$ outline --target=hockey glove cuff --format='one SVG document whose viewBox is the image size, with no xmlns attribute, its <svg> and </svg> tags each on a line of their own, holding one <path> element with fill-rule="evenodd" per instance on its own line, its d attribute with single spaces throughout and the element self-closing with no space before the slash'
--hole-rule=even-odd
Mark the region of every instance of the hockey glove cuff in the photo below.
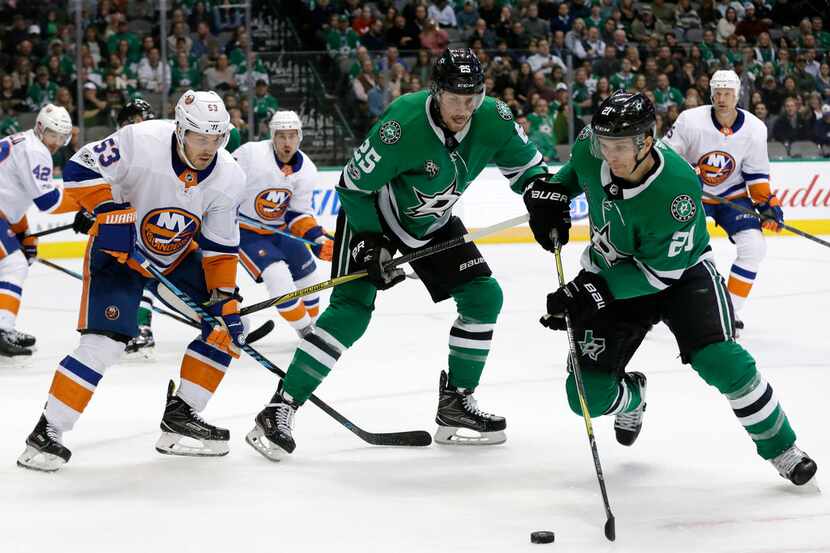
<svg viewBox="0 0 830 553">
<path fill-rule="evenodd" d="M 31 265 L 36 261 L 38 250 L 38 237 L 28 235 L 28 230 L 24 233 L 17 234 L 17 238 L 21 248 L 21 250 L 29 265 Z"/>
<path fill-rule="evenodd" d="M 570 210 L 570 199 L 562 187 L 547 180 L 548 176 L 541 176 L 532 180 L 523 194 L 523 199 L 530 217 L 529 225 L 537 242 L 545 249 L 549 251 L 555 250 L 552 235 L 554 231 L 561 245 L 567 244 L 571 225 Z"/>
<path fill-rule="evenodd" d="M 365 269 L 368 273 L 368 280 L 380 290 L 385 290 L 404 280 L 406 275 L 401 268 L 384 268 L 384 265 L 390 261 L 395 249 L 389 240 L 383 235 L 374 233 L 364 233 L 355 235 L 350 244 L 350 254 L 355 266 L 360 269 Z"/>
<path fill-rule="evenodd" d="M 331 236 L 320 226 L 316 226 L 306 232 L 303 238 L 313 242 L 316 244 L 310 246 L 313 254 L 318 258 L 324 261 L 331 261 L 333 254 L 333 249 L 334 243 Z"/>
<path fill-rule="evenodd" d="M 88 234 L 96 221 L 95 217 L 81 208 L 76 214 L 72 224 L 72 229 L 75 233 Z"/>
<path fill-rule="evenodd" d="M 573 321 L 585 321 L 590 319 L 607 306 L 614 299 L 603 277 L 583 270 L 571 281 L 555 292 L 548 294 L 547 299 L 547 314 L 540 319 L 541 325 L 554 330 L 562 330 L 566 329 L 565 316 L 566 311 Z"/>
<path fill-rule="evenodd" d="M 231 293 L 215 289 L 212 293 L 210 299 L 204 307 L 210 315 L 217 319 L 220 324 L 213 326 L 203 319 L 202 324 L 202 338 L 209 344 L 229 354 L 234 358 L 239 358 L 241 347 L 245 345 L 245 331 L 239 312 L 242 299 L 238 294 L 238 289 Z"/>
<path fill-rule="evenodd" d="M 118 204 L 111 202 L 105 202 L 94 209 L 95 222 L 89 231 L 89 235 L 95 237 L 95 246 L 101 250 L 113 256 L 121 263 L 125 263 L 129 258 L 136 244 L 136 232 L 135 228 L 136 212 L 129 204 Z"/>
<path fill-rule="evenodd" d="M 757 212 L 761 215 L 762 219 L 761 223 L 762 228 L 776 232 L 781 232 L 782 228 L 781 226 L 784 222 L 784 216 L 779 199 L 774 195 L 770 195 L 766 202 L 755 206 Z"/>
</svg>

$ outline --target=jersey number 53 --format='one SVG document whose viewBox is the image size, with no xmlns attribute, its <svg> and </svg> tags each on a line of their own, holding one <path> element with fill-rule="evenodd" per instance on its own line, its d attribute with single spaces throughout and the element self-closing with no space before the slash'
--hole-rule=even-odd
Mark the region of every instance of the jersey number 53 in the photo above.
<svg viewBox="0 0 830 553">
<path fill-rule="evenodd" d="M 117 162 L 120 158 L 120 152 L 113 138 L 108 138 L 93 147 L 93 151 L 99 154 L 98 161 L 102 167 L 107 167 L 113 163 Z"/>
</svg>

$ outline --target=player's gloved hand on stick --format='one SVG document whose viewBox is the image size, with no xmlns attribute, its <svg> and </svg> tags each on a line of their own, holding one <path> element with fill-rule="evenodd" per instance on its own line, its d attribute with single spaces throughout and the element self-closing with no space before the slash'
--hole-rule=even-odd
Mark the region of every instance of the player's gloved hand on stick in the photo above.
<svg viewBox="0 0 830 553">
<path fill-rule="evenodd" d="M 319 226 L 317 226 L 308 231 L 303 238 L 315 242 L 315 245 L 311 246 L 312 253 L 318 258 L 324 261 L 331 261 L 333 253 L 333 247 L 334 243 L 331 236 L 325 232 L 323 228 Z"/>
<path fill-rule="evenodd" d="M 75 233 L 88 234 L 95 222 L 95 217 L 81 208 L 76 214 L 72 224 L 72 228 Z"/>
<path fill-rule="evenodd" d="M 534 178 L 527 187 L 523 195 L 523 199 L 530 216 L 529 225 L 537 242 L 546 250 L 553 251 L 555 246 L 552 237 L 552 230 L 556 232 L 562 246 L 569 241 L 569 230 L 571 226 L 570 211 L 570 201 L 566 192 L 557 184 L 548 182 L 546 175 Z"/>
<path fill-rule="evenodd" d="M 570 316 L 572 321 L 587 321 L 603 309 L 614 299 L 603 277 L 593 273 L 582 270 L 574 279 L 547 296 L 547 314 L 540 319 L 541 325 L 554 330 L 566 330 L 565 315 L 566 311 Z"/>
<path fill-rule="evenodd" d="M 755 208 L 762 217 L 761 224 L 763 228 L 777 232 L 781 232 L 782 229 L 780 225 L 784 223 L 784 216 L 779 199 L 773 194 L 768 197 L 766 202 L 755 206 Z"/>
<path fill-rule="evenodd" d="M 371 233 L 356 234 L 350 244 L 350 254 L 356 266 L 368 272 L 368 280 L 380 290 L 385 290 L 404 280 L 405 276 L 404 270 L 399 268 L 389 269 L 384 269 L 383 265 L 391 260 L 395 248 L 388 239 L 381 234 Z"/>
<path fill-rule="evenodd" d="M 95 222 L 89 231 L 89 235 L 95 237 L 95 245 L 103 251 L 113 256 L 121 263 L 125 263 L 129 258 L 136 245 L 136 232 L 135 228 L 136 210 L 127 203 L 121 204 L 113 202 L 105 202 L 94 209 Z"/>
<path fill-rule="evenodd" d="M 245 345 L 245 329 L 239 313 L 242 299 L 237 290 L 231 293 L 220 290 L 213 290 L 211 297 L 205 306 L 206 311 L 221 323 L 217 326 L 213 326 L 206 321 L 202 320 L 202 338 L 208 343 L 236 358 L 240 358 L 240 348 Z"/>
<path fill-rule="evenodd" d="M 21 250 L 25 257 L 29 265 L 31 265 L 36 261 L 38 250 L 38 237 L 28 235 L 28 231 L 16 235 L 21 248 Z"/>
</svg>

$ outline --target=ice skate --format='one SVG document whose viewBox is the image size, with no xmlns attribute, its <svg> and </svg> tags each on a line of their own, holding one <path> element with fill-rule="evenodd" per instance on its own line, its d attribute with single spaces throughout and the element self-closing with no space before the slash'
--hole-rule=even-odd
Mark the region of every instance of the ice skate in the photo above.
<svg viewBox="0 0 830 553">
<path fill-rule="evenodd" d="M 35 344 L 35 339 L 30 335 L 18 332 L 12 329 L 0 329 L 0 356 L 10 357 L 21 356 L 30 356 L 34 351 L 30 348 Z"/>
<path fill-rule="evenodd" d="M 434 438 L 437 443 L 453 445 L 493 445 L 502 443 L 506 441 L 506 418 L 480 411 L 473 396 L 474 390 L 453 387 L 448 384 L 448 374 L 442 370 L 439 382 L 439 402 L 435 421 L 438 425 Z"/>
<path fill-rule="evenodd" d="M 647 381 L 644 374 L 637 372 L 630 372 L 627 376 L 633 380 L 639 386 L 642 402 L 638 408 L 630 412 L 620 413 L 615 416 L 614 427 L 616 439 L 621 445 L 630 446 L 635 442 L 642 428 L 644 413 L 646 409 L 646 389 Z"/>
<path fill-rule="evenodd" d="M 171 379 L 168 387 L 166 408 L 160 426 L 162 433 L 156 443 L 156 450 L 160 453 L 170 455 L 197 456 L 225 456 L 228 452 L 229 431 L 212 425 L 203 420 L 194 409 L 183 400 L 174 394 L 175 386 Z"/>
<path fill-rule="evenodd" d="M 817 464 L 807 454 L 800 450 L 797 446 L 794 445 L 789 448 L 770 461 L 777 470 L 781 476 L 789 480 L 797 486 L 801 486 L 811 481 L 817 471 Z"/>
<path fill-rule="evenodd" d="M 271 401 L 255 418 L 255 426 L 246 436 L 247 443 L 269 460 L 277 462 L 293 452 L 296 446 L 292 435 L 293 421 L 298 406 L 283 390 L 282 380 Z"/>
<path fill-rule="evenodd" d="M 128 342 L 126 347 L 125 352 L 129 358 L 136 358 L 153 359 L 155 343 L 151 327 L 143 325 L 139 327 L 139 334 Z"/>
<path fill-rule="evenodd" d="M 47 472 L 55 472 L 71 458 L 71 451 L 61 444 L 62 433 L 48 422 L 46 416 L 42 414 L 36 426 L 26 441 L 26 448 L 17 461 L 18 466 L 32 470 Z"/>
</svg>

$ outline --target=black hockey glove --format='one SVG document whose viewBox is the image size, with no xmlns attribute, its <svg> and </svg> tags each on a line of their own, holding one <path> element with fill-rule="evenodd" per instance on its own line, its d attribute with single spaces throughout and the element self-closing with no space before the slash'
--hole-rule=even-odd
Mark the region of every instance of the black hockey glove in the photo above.
<svg viewBox="0 0 830 553">
<path fill-rule="evenodd" d="M 570 211 L 570 201 L 567 194 L 560 185 L 549 182 L 546 174 L 533 179 L 526 188 L 523 197 L 524 202 L 530 216 L 529 225 L 537 242 L 546 250 L 554 251 L 554 243 L 551 236 L 554 230 L 562 246 L 569 241 L 569 230 L 571 226 Z"/>
<path fill-rule="evenodd" d="M 380 290 L 385 290 L 404 280 L 406 275 L 401 268 L 384 269 L 383 265 L 390 261 L 395 250 L 390 241 L 384 235 L 373 233 L 356 234 L 350 244 L 350 254 L 356 268 L 368 270 L 368 280 Z"/>
<path fill-rule="evenodd" d="M 88 234 L 95 222 L 95 217 L 91 214 L 81 208 L 76 214 L 72 224 L 72 229 L 75 233 Z"/>
<path fill-rule="evenodd" d="M 565 311 L 569 314 L 572 321 L 587 321 L 613 301 L 613 297 L 604 279 L 600 276 L 583 270 L 572 280 L 555 292 L 548 294 L 547 299 L 547 314 L 540 319 L 541 325 L 554 330 L 566 330 Z"/>
</svg>

